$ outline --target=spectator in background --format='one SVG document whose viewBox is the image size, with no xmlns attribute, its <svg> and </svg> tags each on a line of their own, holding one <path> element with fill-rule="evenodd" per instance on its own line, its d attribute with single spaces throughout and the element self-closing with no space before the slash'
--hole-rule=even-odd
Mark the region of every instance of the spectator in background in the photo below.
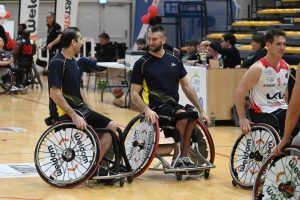
<svg viewBox="0 0 300 200">
<path fill-rule="evenodd" d="M 21 39 L 22 38 L 23 30 L 27 29 L 27 28 L 26 24 L 22 23 L 18 25 L 18 36 L 16 40 L 17 41 Z"/>
<path fill-rule="evenodd" d="M 202 53 L 208 53 L 204 51 L 206 50 L 206 47 L 200 44 L 200 41 L 197 42 L 197 48 L 196 46 L 197 52 L 189 57 L 188 60 L 187 64 L 191 66 L 200 66 L 202 63 L 200 55 Z"/>
<path fill-rule="evenodd" d="M 138 51 L 139 50 L 149 51 L 149 49 L 146 43 L 146 39 L 142 38 L 138 38 L 136 41 Z"/>
<path fill-rule="evenodd" d="M 192 60 L 194 58 L 192 57 L 191 56 L 196 54 L 197 52 L 197 45 L 201 44 L 200 43 L 200 41 L 198 40 L 190 40 L 186 42 L 186 55 L 188 59 L 189 60 L 190 60 L 190 56 Z"/>
<path fill-rule="evenodd" d="M 97 50 L 95 56 L 96 57 L 92 56 L 89 58 L 83 57 L 78 60 L 77 62 L 80 72 L 80 76 L 82 76 L 83 72 L 92 73 L 90 72 L 98 71 L 102 71 L 106 70 L 106 67 L 100 66 L 97 65 L 97 62 L 112 62 L 116 54 L 115 47 L 112 43 L 112 42 L 108 41 L 111 39 L 107 33 L 100 33 L 99 38 L 101 46 L 96 48 L 98 49 Z"/>
<path fill-rule="evenodd" d="M 55 22 L 55 16 L 53 12 L 49 12 L 46 17 L 47 25 L 48 29 L 47 34 L 47 38 L 46 45 L 41 49 L 44 50 L 49 50 L 49 61 L 48 61 L 50 64 L 51 59 L 58 53 L 61 51 L 60 38 L 62 31 L 61 26 Z"/>
<path fill-rule="evenodd" d="M 238 50 L 235 46 L 236 42 L 236 38 L 233 34 L 229 33 L 222 35 L 221 47 L 217 44 L 215 42 L 205 41 L 204 41 L 200 44 L 211 47 L 214 50 L 221 54 L 224 62 L 224 68 L 235 68 L 236 66 L 241 64 L 240 54 Z"/>
<path fill-rule="evenodd" d="M 265 41 L 265 36 L 261 33 L 256 33 L 258 34 L 253 34 L 252 39 L 251 45 L 252 47 L 253 53 L 252 53 L 243 61 L 242 65 L 238 65 L 234 68 L 248 68 L 263 57 L 266 56 L 267 52 L 267 51 L 265 47 L 266 46 Z"/>
<path fill-rule="evenodd" d="M 0 36 L 2 39 L 4 43 L 4 45 L 3 49 L 6 50 L 7 39 L 6 34 L 4 27 L 0 24 Z"/>
</svg>

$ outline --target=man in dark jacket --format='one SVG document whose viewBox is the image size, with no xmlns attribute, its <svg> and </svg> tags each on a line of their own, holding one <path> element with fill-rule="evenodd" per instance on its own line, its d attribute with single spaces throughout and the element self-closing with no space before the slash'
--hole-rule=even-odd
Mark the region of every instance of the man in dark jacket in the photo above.
<svg viewBox="0 0 300 200">
<path fill-rule="evenodd" d="M 214 50 L 218 52 L 218 53 L 222 55 L 222 58 L 224 62 L 224 68 L 236 68 L 234 67 L 241 64 L 240 54 L 238 50 L 235 46 L 236 42 L 236 38 L 233 34 L 229 33 L 222 35 L 221 48 L 218 44 L 207 41 L 204 41 L 200 44 L 205 46 L 209 46 Z"/>
<path fill-rule="evenodd" d="M 97 62 L 112 62 L 116 54 L 114 45 L 109 40 L 109 35 L 106 33 L 101 33 L 99 36 L 99 38 L 101 46 L 97 47 L 97 50 L 94 58 L 92 55 L 90 58 L 83 57 L 78 60 L 77 63 L 80 70 L 80 74 L 82 77 L 83 72 L 92 73 L 90 72 L 98 71 L 102 71 L 106 70 L 106 67 L 99 66 L 98 67 Z"/>
</svg>

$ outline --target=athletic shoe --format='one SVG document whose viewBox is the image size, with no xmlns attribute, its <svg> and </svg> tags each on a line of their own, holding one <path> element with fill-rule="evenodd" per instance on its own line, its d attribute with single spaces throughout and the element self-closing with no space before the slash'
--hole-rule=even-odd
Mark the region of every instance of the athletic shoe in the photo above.
<svg viewBox="0 0 300 200">
<path fill-rule="evenodd" d="M 194 167 L 195 166 L 193 162 L 192 164 L 192 161 L 187 157 L 182 157 L 182 159 L 181 157 L 182 161 L 184 164 L 185 165 L 188 167 Z"/>
</svg>

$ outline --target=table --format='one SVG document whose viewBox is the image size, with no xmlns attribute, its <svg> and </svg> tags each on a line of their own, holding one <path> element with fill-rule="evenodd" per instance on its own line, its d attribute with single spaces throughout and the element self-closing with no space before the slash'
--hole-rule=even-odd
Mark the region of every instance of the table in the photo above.
<svg viewBox="0 0 300 200">
<path fill-rule="evenodd" d="M 210 117 L 213 111 L 215 115 L 217 120 L 232 120 L 233 116 L 231 113 L 231 109 L 235 103 L 234 95 L 235 97 L 235 91 L 241 79 L 247 70 L 242 68 L 236 69 L 207 69 L 203 67 L 185 66 L 187 73 L 187 77 L 189 81 L 195 90 L 199 101 L 207 115 Z M 180 87 L 179 88 L 179 94 L 180 96 L 179 103 L 183 105 L 192 103 L 188 100 Z"/>
<path fill-rule="evenodd" d="M 110 85 L 108 81 L 108 75 L 107 78 L 107 87 L 128 87 L 128 89 L 125 95 L 125 105 L 120 107 L 123 108 L 129 108 L 130 106 L 130 98 L 129 93 L 130 95 L 130 90 L 128 82 L 126 80 L 126 70 L 131 70 L 134 68 L 132 67 L 123 65 L 125 64 L 120 64 L 117 62 L 97 62 L 98 67 L 99 66 L 102 66 L 108 68 L 115 69 L 119 69 L 124 70 L 124 77 L 126 84 L 126 86 L 114 85 Z M 106 87 L 102 88 L 102 92 L 101 94 L 103 97 L 103 93 L 105 88 Z M 127 98 L 129 97 L 128 106 L 127 103 Z M 102 97 L 101 99 L 103 99 Z M 108 74 L 108 71 L 107 72 Z"/>
</svg>

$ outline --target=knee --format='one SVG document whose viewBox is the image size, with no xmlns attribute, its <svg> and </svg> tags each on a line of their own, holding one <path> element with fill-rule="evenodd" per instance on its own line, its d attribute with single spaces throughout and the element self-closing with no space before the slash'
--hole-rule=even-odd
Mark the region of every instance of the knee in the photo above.
<svg viewBox="0 0 300 200">
<path fill-rule="evenodd" d="M 184 129 L 187 125 L 188 121 L 188 119 L 181 119 L 183 120 L 179 120 L 176 125 L 178 127 L 184 127 Z"/>
<path fill-rule="evenodd" d="M 112 121 L 110 122 L 109 123 L 106 128 L 113 130 L 113 132 L 117 132 L 116 131 L 118 127 L 119 126 L 115 123 L 117 122 Z"/>
</svg>

